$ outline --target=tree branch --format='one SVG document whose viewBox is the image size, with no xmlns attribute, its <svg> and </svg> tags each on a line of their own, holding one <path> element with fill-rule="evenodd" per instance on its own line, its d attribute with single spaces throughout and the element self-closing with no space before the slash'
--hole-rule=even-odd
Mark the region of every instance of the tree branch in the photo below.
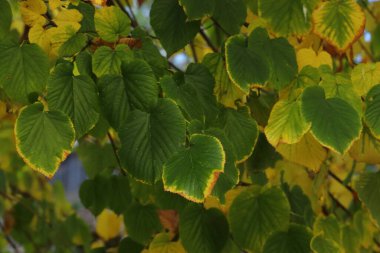
<svg viewBox="0 0 380 253">
<path fill-rule="evenodd" d="M 218 49 L 214 46 L 212 42 L 203 29 L 202 30 L 201 28 L 200 33 L 202 37 L 210 48 L 215 52 L 218 52 Z"/>
<path fill-rule="evenodd" d="M 112 136 L 108 130 L 107 135 L 107 136 L 111 144 L 114 154 L 120 170 L 123 176 L 126 176 L 127 175 L 122 166 L 121 163 L 120 159 L 117 152 L 117 148 L 113 139 Z"/>
</svg>

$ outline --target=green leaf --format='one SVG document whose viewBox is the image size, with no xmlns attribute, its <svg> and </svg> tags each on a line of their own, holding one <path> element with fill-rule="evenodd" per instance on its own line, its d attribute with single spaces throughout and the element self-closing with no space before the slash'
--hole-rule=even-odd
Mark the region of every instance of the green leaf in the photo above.
<svg viewBox="0 0 380 253">
<path fill-rule="evenodd" d="M 101 176 L 97 176 L 93 179 L 89 179 L 84 181 L 81 185 L 79 192 L 79 196 L 81 201 L 84 206 L 92 212 L 95 216 L 99 215 L 102 211 L 104 209 L 108 206 L 108 200 L 110 193 L 110 185 L 105 177 Z"/>
<path fill-rule="evenodd" d="M 260 6 L 263 17 L 268 20 L 274 32 L 280 35 L 286 36 L 295 34 L 299 35 L 303 34 L 308 33 L 311 28 L 311 15 L 314 8 L 318 2 L 318 0 L 305 1 L 303 0 L 263 0 L 265 1 L 260 1 L 261 5 Z"/>
<path fill-rule="evenodd" d="M 0 85 L 5 91 L 8 96 L 15 101 L 24 103 L 28 102 L 28 96 L 33 93 L 41 93 L 45 88 L 49 73 L 49 64 L 47 55 L 35 44 L 24 44 L 20 46 L 17 42 L 3 39 L 5 40 L 0 41 L 0 66 Z"/>
<path fill-rule="evenodd" d="M 360 6 L 356 2 L 355 0 L 331 0 L 333 1 L 322 2 L 313 13 L 313 18 L 314 32 L 319 36 L 337 48 L 339 51 L 344 52 L 361 36 L 364 31 L 365 23 L 365 15 Z"/>
<path fill-rule="evenodd" d="M 308 65 L 304 67 L 303 67 L 292 84 L 292 88 L 295 89 L 301 89 L 314 85 L 318 85 L 320 80 L 320 77 L 318 69 L 313 67 L 309 65 Z"/>
<path fill-rule="evenodd" d="M 203 202 L 206 197 L 210 194 L 217 179 L 218 175 L 224 171 L 225 155 L 223 147 L 218 139 L 211 136 L 200 134 L 193 134 L 190 138 L 188 147 L 184 148 L 171 157 L 164 166 L 163 173 L 163 180 L 165 190 L 179 194 L 188 199 L 195 202 Z"/>
<path fill-rule="evenodd" d="M 83 17 L 80 23 L 81 26 L 78 32 L 84 33 L 95 32 L 95 22 L 94 24 L 95 7 L 91 4 L 89 3 L 79 2 L 79 4 L 77 5 L 70 4 L 68 8 L 71 9 L 75 9 L 79 11 L 82 15 Z"/>
<path fill-rule="evenodd" d="M 129 100 L 131 106 L 138 109 L 143 110 L 148 110 L 151 108 L 156 106 L 158 98 L 158 86 L 153 72 L 149 65 L 145 61 L 141 60 L 135 60 L 128 62 L 122 62 L 122 73 L 124 81 L 125 87 Z"/>
<path fill-rule="evenodd" d="M 249 36 L 248 40 L 242 35 L 236 35 L 229 38 L 225 45 L 226 57 L 227 71 L 232 81 L 242 89 L 247 94 L 250 90 L 250 86 L 257 83 L 262 85 L 269 79 L 270 69 L 268 60 L 265 53 L 263 51 L 263 43 L 268 41 L 268 36 L 265 30 L 261 29 L 255 29 Z"/>
<path fill-rule="evenodd" d="M 86 172 L 86 174 L 89 178 L 93 178 L 100 173 L 112 174 L 112 168 L 115 168 L 117 163 L 116 158 L 115 160 L 113 150 L 111 144 L 106 144 L 102 145 L 97 143 L 85 142 L 81 142 L 76 150 L 77 155 L 83 166 Z"/>
<path fill-rule="evenodd" d="M 301 113 L 301 105 L 299 100 L 292 101 L 286 100 L 281 100 L 276 103 L 271 112 L 268 124 L 265 129 L 265 133 L 268 141 L 275 147 L 280 143 L 293 144 L 299 142 L 303 135 L 308 131 L 310 127 L 310 123 L 306 122 L 306 121 Z"/>
<path fill-rule="evenodd" d="M 117 41 L 121 37 L 125 37 L 129 35 L 130 31 L 130 21 L 125 13 L 124 14 L 120 8 L 116 6 L 107 6 L 96 10 L 95 15 L 95 24 L 96 30 L 102 39 L 108 42 L 113 42 Z"/>
<path fill-rule="evenodd" d="M 66 41 L 59 47 L 59 56 L 62 57 L 70 57 L 76 54 L 82 50 L 83 48 L 87 46 L 88 38 L 86 34 L 80 33 L 75 33 Z"/>
<path fill-rule="evenodd" d="M 338 220 L 337 220 L 335 216 L 331 215 L 326 217 L 324 216 L 319 216 L 316 220 L 313 226 L 314 235 L 315 234 L 323 234 L 326 239 L 330 239 L 339 244 L 341 240 L 341 231 Z"/>
<path fill-rule="evenodd" d="M 213 208 L 205 210 L 202 205 L 190 205 L 181 213 L 180 217 L 179 230 L 180 238 L 185 249 L 189 252 L 210 253 L 221 252 L 229 236 L 229 228 L 228 223 L 224 215 L 220 210 Z"/>
<path fill-rule="evenodd" d="M 278 38 L 272 39 L 264 43 L 264 49 L 268 57 L 271 69 L 270 79 L 275 89 L 281 89 L 289 85 L 296 75 L 298 71 L 298 66 L 297 64 L 295 50 L 285 38 Z"/>
<path fill-rule="evenodd" d="M 157 0 L 153 2 L 153 4 L 150 13 L 150 22 L 155 32 L 160 39 L 160 41 L 166 51 L 168 56 L 171 55 L 177 51 L 182 48 L 192 40 L 198 32 L 200 28 L 200 21 L 188 21 L 185 13 L 182 7 L 179 5 L 178 0 Z"/>
<path fill-rule="evenodd" d="M 122 214 L 128 207 L 131 203 L 132 201 L 132 197 L 129 185 L 129 182 L 128 177 L 122 176 L 115 176 L 115 175 L 108 179 L 108 183 L 110 188 L 110 193 L 108 196 L 108 207 L 113 210 L 116 214 Z"/>
<path fill-rule="evenodd" d="M 84 51 L 83 51 L 76 56 L 75 61 L 76 67 L 80 75 L 86 75 L 92 77 L 93 77 L 92 64 L 92 54 L 91 54 L 86 50 Z"/>
<path fill-rule="evenodd" d="M 380 139 L 380 121 L 379 123 L 380 111 L 379 107 L 380 105 L 380 85 L 376 85 L 369 91 L 365 99 L 366 105 L 364 117 L 365 121 L 371 132 L 376 138 Z"/>
<path fill-rule="evenodd" d="M 311 240 L 311 249 L 316 253 L 340 253 L 341 251 L 339 244 L 332 240 L 327 238 L 321 234 L 316 236 Z"/>
<path fill-rule="evenodd" d="M 225 201 L 225 196 L 226 192 L 234 187 L 239 181 L 239 171 L 236 166 L 235 162 L 236 158 L 234 154 L 232 144 L 227 138 L 222 130 L 217 128 L 212 128 L 204 131 L 205 134 L 214 136 L 214 137 L 218 138 L 222 145 L 225 153 L 225 159 L 224 172 L 220 174 L 216 183 L 212 191 L 212 195 L 217 196 L 223 204 Z"/>
<path fill-rule="evenodd" d="M 307 227 L 295 224 L 291 224 L 288 231 L 280 231 L 273 234 L 266 241 L 263 249 L 263 253 L 303 253 L 310 252 L 310 243 L 312 236 L 312 234 Z"/>
<path fill-rule="evenodd" d="M 362 126 L 360 117 L 358 113 L 353 107 L 343 100 L 339 98 L 330 98 L 326 99 L 324 90 L 320 87 L 316 86 L 310 86 L 303 91 L 301 109 L 306 121 L 311 123 L 311 132 L 321 144 L 339 153 L 344 154 L 349 149 L 353 142 L 359 138 Z"/>
<path fill-rule="evenodd" d="M 132 57 L 132 53 L 128 46 L 122 44 L 116 46 L 114 50 L 110 47 L 104 46 L 99 47 L 95 52 L 92 58 L 92 66 L 94 74 L 99 78 L 104 75 L 113 74 L 121 74 L 121 66 L 123 61 L 128 62 Z"/>
<path fill-rule="evenodd" d="M 137 58 L 145 60 L 151 67 L 155 74 L 157 78 L 159 78 L 170 73 L 168 69 L 169 67 L 167 59 L 163 57 L 158 49 L 155 45 L 152 40 L 147 33 L 140 29 L 138 27 L 132 31 L 132 35 L 137 38 L 141 40 L 141 47 L 137 46 L 133 48 L 134 56 Z"/>
<path fill-rule="evenodd" d="M 228 216 L 232 234 L 235 240 L 243 249 L 260 252 L 267 238 L 274 232 L 288 229 L 290 214 L 290 206 L 284 193 L 278 188 L 271 188 L 267 189 L 256 186 L 252 186 L 238 195 L 233 202 L 230 208 Z"/>
<path fill-rule="evenodd" d="M 122 145 L 120 152 L 121 159 L 123 164 L 130 174 L 137 179 L 150 183 L 153 183 L 161 179 L 162 169 L 163 164 L 174 154 L 185 141 L 185 121 L 179 109 L 174 102 L 168 99 L 160 99 L 156 107 L 149 112 L 145 112 L 137 110 L 132 111 L 123 125 L 120 127 L 119 134 Z"/>
<path fill-rule="evenodd" d="M 121 253 L 123 252 L 128 253 L 140 253 L 143 251 L 144 247 L 144 246 L 136 242 L 129 237 L 125 237 L 124 239 L 120 241 L 118 252 Z"/>
<path fill-rule="evenodd" d="M 380 204 L 377 197 L 379 193 L 380 187 L 380 172 L 373 173 L 365 172 L 361 174 L 359 179 L 356 184 L 356 189 L 358 193 L 360 199 L 366 206 L 369 210 L 372 216 L 376 221 L 379 226 L 380 222 Z"/>
<path fill-rule="evenodd" d="M 95 83 L 93 81 L 90 77 L 82 75 L 78 76 L 73 76 L 73 64 L 69 63 L 61 63 L 56 66 L 49 80 L 47 89 L 48 93 L 47 98 L 49 108 L 53 110 L 59 110 L 70 116 L 75 128 L 77 138 L 81 137 L 94 127 L 99 118 L 99 105 L 98 96 Z"/>
<path fill-rule="evenodd" d="M 55 174 L 60 164 L 67 156 L 71 152 L 74 142 L 74 129 L 69 117 L 58 111 L 44 111 L 43 105 L 39 103 L 37 103 L 24 107 L 21 111 L 16 121 L 15 126 L 16 147 L 19 154 L 30 167 L 35 170 L 50 178 Z"/>
<path fill-rule="evenodd" d="M 224 130 L 226 136 L 232 145 L 233 151 L 235 155 L 238 162 L 241 162 L 247 159 L 252 153 L 256 143 L 259 133 L 257 124 L 254 119 L 251 118 L 247 107 L 242 107 L 237 110 L 229 109 L 224 109 L 219 116 L 219 121 L 217 124 L 217 126 Z"/>
<path fill-rule="evenodd" d="M 200 64 L 190 64 L 185 73 L 177 73 L 172 77 L 167 76 L 161 79 L 161 86 L 166 96 L 176 101 L 181 108 L 185 111 L 189 119 L 197 119 L 202 122 L 209 122 L 216 118 L 218 111 L 219 111 L 213 91 L 214 80 L 212 75 L 206 67 Z"/>
<path fill-rule="evenodd" d="M 241 27 L 244 23 L 246 19 L 247 15 L 247 8 L 243 0 L 215 0 L 215 7 L 213 15 L 213 19 L 221 26 L 223 30 L 229 34 L 234 34 L 239 33 Z"/>
<path fill-rule="evenodd" d="M 266 30 L 262 28 L 257 28 L 248 36 L 248 43 L 243 35 L 237 35 L 229 38 L 226 43 L 226 52 L 227 70 L 232 80 L 243 90 L 248 92 L 252 84 L 263 84 L 269 79 L 276 89 L 281 89 L 289 85 L 296 75 L 298 71 L 295 50 L 285 38 L 270 39 Z"/>
<path fill-rule="evenodd" d="M 123 77 L 116 75 L 107 75 L 99 79 L 98 84 L 100 88 L 100 94 L 101 106 L 103 107 L 104 113 L 111 126 L 116 129 L 118 129 L 123 125 L 127 118 L 131 109 L 129 102 L 128 94 L 125 87 Z"/>
<path fill-rule="evenodd" d="M 215 80 L 214 93 L 218 102 L 222 104 L 227 107 L 236 108 L 236 104 L 235 103 L 237 99 L 240 102 L 245 102 L 247 93 L 240 89 L 241 88 L 234 83 L 229 77 L 226 69 L 225 62 L 222 55 L 218 53 L 210 53 L 205 56 L 202 63 L 207 66 L 210 71 L 214 76 Z"/>
<path fill-rule="evenodd" d="M 349 75 L 344 73 L 340 73 L 334 74 L 331 68 L 326 65 L 323 65 L 319 68 L 322 80 L 321 79 L 320 86 L 324 88 L 325 92 L 326 98 L 333 98 L 335 97 L 340 98 L 348 103 L 354 107 L 361 116 L 362 110 L 362 102 L 360 96 L 354 92 L 352 83 Z"/>
<path fill-rule="evenodd" d="M 213 11 L 214 11 L 215 5 L 216 0 L 179 0 L 180 6 L 181 4 L 188 18 L 188 20 L 199 20 L 203 17 L 208 15 L 212 15 Z"/>
<path fill-rule="evenodd" d="M 11 26 L 12 20 L 12 11 L 10 5 L 7 0 L 0 0 L 0 9 L 2 13 L 0 14 L 2 14 L 0 18 L 0 38 L 1 38 L 8 33 Z"/>
<path fill-rule="evenodd" d="M 151 204 L 147 205 L 142 205 L 138 203 L 134 203 L 125 211 L 124 216 L 125 227 L 128 232 L 128 236 L 137 242 L 146 245 L 146 244 L 154 233 L 161 231 L 162 227 L 158 215 L 157 210 L 155 206 Z"/>
<path fill-rule="evenodd" d="M 358 233 L 352 226 L 346 225 L 342 228 L 342 244 L 344 248 L 344 252 L 347 253 L 360 253 L 361 251 L 360 239 L 360 235 Z"/>
</svg>

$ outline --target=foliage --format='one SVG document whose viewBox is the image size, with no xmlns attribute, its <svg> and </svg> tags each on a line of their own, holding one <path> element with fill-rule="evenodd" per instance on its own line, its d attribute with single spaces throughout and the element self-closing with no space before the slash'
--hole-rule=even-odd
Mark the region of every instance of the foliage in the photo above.
<svg viewBox="0 0 380 253">
<path fill-rule="evenodd" d="M 380 49 L 380 5 L 364 0 L 156 0 L 134 1 L 28 0 L 16 1 L 0 0 L 0 252 L 122 252 L 231 253 L 238 252 L 271 253 L 380 252 L 380 170 L 380 66 L 378 62 Z M 96 219 L 94 227 L 83 219 L 77 207 L 69 205 L 60 182 L 50 182 L 64 160 L 76 153 L 85 168 L 88 179 L 82 183 L 79 193 L 82 204 Z M 177 61 L 182 55 L 188 63 Z"/>
</svg>

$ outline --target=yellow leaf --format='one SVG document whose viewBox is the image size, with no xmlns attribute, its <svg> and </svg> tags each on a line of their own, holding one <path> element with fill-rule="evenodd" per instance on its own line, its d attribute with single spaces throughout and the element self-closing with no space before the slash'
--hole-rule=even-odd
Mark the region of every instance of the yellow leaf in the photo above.
<svg viewBox="0 0 380 253">
<path fill-rule="evenodd" d="M 43 1 L 44 0 L 25 0 L 27 1 L 22 1 L 20 4 L 20 8 L 21 14 L 25 24 L 31 26 L 33 26 L 37 24 L 44 25 L 46 24 L 46 18 L 42 15 L 46 13 L 47 9 L 47 7 Z"/>
<path fill-rule="evenodd" d="M 366 95 L 369 90 L 375 85 L 380 83 L 380 63 L 368 63 L 364 64 L 360 64 L 356 66 L 355 67 L 351 74 L 351 78 L 354 90 L 357 94 L 361 96 Z"/>
<path fill-rule="evenodd" d="M 81 13 L 78 10 L 74 9 L 62 9 L 56 16 L 53 20 L 53 21 L 58 27 L 63 26 L 67 27 L 68 26 L 74 27 L 72 28 L 76 31 L 78 31 L 80 28 L 80 21 L 81 21 L 83 17 Z"/>
<path fill-rule="evenodd" d="M 331 55 L 324 51 L 322 51 L 317 54 L 313 49 L 309 48 L 301 48 L 297 53 L 297 61 L 299 70 L 308 65 L 312 66 L 317 68 L 322 65 L 328 65 L 332 68 L 332 59 Z"/>
<path fill-rule="evenodd" d="M 63 44 L 75 34 L 77 30 L 72 26 L 70 25 L 66 25 L 68 26 L 60 26 L 51 28 L 47 30 L 49 37 L 50 35 L 51 43 L 51 54 L 56 55 L 58 55 L 58 51 L 62 44 Z"/>
<path fill-rule="evenodd" d="M 356 2 L 356 0 L 331 0 L 322 2 L 320 6 L 313 12 L 313 16 L 314 32 L 323 39 L 328 42 L 341 52 L 345 52 L 362 34 L 364 32 L 365 24 L 365 15 L 360 6 Z"/>
<path fill-rule="evenodd" d="M 297 101 L 279 100 L 274 106 L 271 112 L 269 117 L 268 124 L 265 129 L 265 134 L 269 143 L 275 147 L 280 143 L 293 144 L 299 142 L 303 135 L 309 130 L 311 125 L 304 119 L 301 113 L 301 109 L 300 102 L 296 100 Z"/>
<path fill-rule="evenodd" d="M 54 10 L 62 6 L 62 4 L 60 0 L 49 0 L 49 6 L 50 10 Z"/>
<path fill-rule="evenodd" d="M 151 253 L 186 253 L 182 245 L 179 241 L 174 241 L 173 243 L 170 239 L 170 234 L 168 233 L 161 233 L 156 235 L 151 243 L 150 243 L 148 252 Z"/>
<path fill-rule="evenodd" d="M 318 171 L 322 163 L 327 157 L 327 152 L 325 148 L 318 142 L 315 139 L 310 133 L 306 133 L 303 137 L 298 143 L 294 144 L 281 144 L 277 147 L 277 151 L 285 158 L 290 161 L 304 166 L 314 171 Z"/>
<path fill-rule="evenodd" d="M 301 166 L 284 160 L 281 160 L 277 162 L 275 167 L 279 174 L 284 173 L 283 176 L 283 180 L 288 183 L 290 187 L 297 185 L 301 187 L 303 192 L 310 197 L 311 196 L 313 195 L 313 182 L 311 178 L 309 176 L 307 171 Z"/>
<path fill-rule="evenodd" d="M 106 241 L 110 239 L 114 238 L 120 234 L 120 232 L 122 224 L 122 218 L 121 216 L 117 216 L 113 211 L 106 209 L 104 209 L 101 214 L 97 217 L 96 222 L 96 231 L 99 236 Z"/>
<path fill-rule="evenodd" d="M 40 46 L 45 52 L 49 52 L 51 49 L 51 34 L 40 25 L 38 24 L 34 26 L 29 30 L 28 38 L 29 36 L 29 41 L 30 43 L 34 43 Z"/>
<path fill-rule="evenodd" d="M 366 131 L 364 131 L 361 136 L 359 140 L 355 141 L 349 152 L 350 156 L 355 160 L 359 162 L 361 162 L 369 164 L 380 164 L 380 141 L 379 141 L 373 137 Z"/>
</svg>

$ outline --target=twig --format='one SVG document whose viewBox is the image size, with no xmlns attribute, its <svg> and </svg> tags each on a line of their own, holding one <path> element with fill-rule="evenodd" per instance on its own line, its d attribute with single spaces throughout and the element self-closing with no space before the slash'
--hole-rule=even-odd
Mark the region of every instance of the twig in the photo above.
<svg viewBox="0 0 380 253">
<path fill-rule="evenodd" d="M 127 175 L 125 171 L 124 171 L 122 166 L 121 163 L 120 159 L 117 152 L 117 148 L 113 139 L 112 136 L 108 130 L 107 135 L 107 136 L 110 142 L 116 159 L 121 172 L 125 177 Z"/>
<path fill-rule="evenodd" d="M 329 192 L 328 194 L 333 201 L 334 201 L 336 205 L 340 208 L 350 217 L 352 217 L 353 216 L 351 212 L 337 199 Z"/>
<path fill-rule="evenodd" d="M 4 225 L 0 222 L 0 227 L 3 232 L 4 235 L 6 240 L 9 244 L 14 250 L 15 253 L 20 253 L 20 252 L 16 244 L 10 236 L 6 234 Z"/>
<path fill-rule="evenodd" d="M 328 175 L 335 179 L 337 181 L 341 184 L 349 191 L 354 195 L 354 199 L 357 195 L 357 194 L 355 190 L 350 186 L 344 183 L 343 180 L 342 180 L 336 175 L 331 171 L 329 169 L 328 174 Z"/>
<path fill-rule="evenodd" d="M 369 8 L 367 3 L 362 0 L 360 0 L 360 1 L 364 7 L 364 8 L 374 20 L 377 24 L 378 22 L 377 18 L 371 9 Z"/>
<path fill-rule="evenodd" d="M 137 19 L 136 16 L 135 16 L 131 6 L 129 2 L 129 0 L 126 0 L 126 3 L 130 11 L 131 15 L 133 19 L 132 23 L 134 23 L 134 27 L 137 27 L 138 25 Z"/>
<path fill-rule="evenodd" d="M 190 41 L 190 47 L 192 52 L 193 58 L 195 63 L 198 63 L 198 59 L 195 47 L 193 40 L 191 43 Z"/>
<path fill-rule="evenodd" d="M 211 18 L 215 25 L 227 35 L 227 36 L 231 36 L 231 34 L 226 31 L 214 18 Z"/>
<path fill-rule="evenodd" d="M 127 15 L 131 22 L 132 27 L 137 27 L 138 25 L 134 17 L 134 15 L 131 9 L 130 8 L 131 14 L 130 14 L 120 2 L 119 0 L 113 0 L 114 4 L 115 2 L 119 8 Z M 128 6 L 130 6 L 128 2 L 128 0 L 127 0 Z"/>
<path fill-rule="evenodd" d="M 366 54 L 368 56 L 372 62 L 375 62 L 375 59 L 374 58 L 370 52 L 365 46 L 361 40 L 358 40 L 358 42 L 361 48 Z"/>
<path fill-rule="evenodd" d="M 214 46 L 212 42 L 203 29 L 202 30 L 201 28 L 200 33 L 202 37 L 210 48 L 215 52 L 218 52 L 218 49 Z"/>
<path fill-rule="evenodd" d="M 168 60 L 169 65 L 176 70 L 180 72 L 182 72 L 182 70 L 173 63 L 172 62 Z"/>
</svg>

